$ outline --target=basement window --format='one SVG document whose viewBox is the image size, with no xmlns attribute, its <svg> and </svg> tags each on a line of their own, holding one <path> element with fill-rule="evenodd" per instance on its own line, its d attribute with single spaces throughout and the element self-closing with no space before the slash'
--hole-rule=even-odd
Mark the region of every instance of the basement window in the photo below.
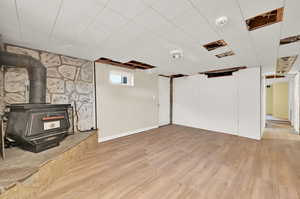
<svg viewBox="0 0 300 199">
<path fill-rule="evenodd" d="M 134 86 L 134 78 L 132 73 L 125 72 L 121 71 L 110 71 L 109 75 L 109 79 L 111 84 L 122 85 L 130 86 Z"/>
<path fill-rule="evenodd" d="M 246 20 L 247 27 L 249 31 L 251 31 L 260 28 L 276 23 L 281 22 L 283 19 L 283 12 L 284 8 L 279 8 L 274 10 L 273 10 L 259 15 Z"/>
</svg>

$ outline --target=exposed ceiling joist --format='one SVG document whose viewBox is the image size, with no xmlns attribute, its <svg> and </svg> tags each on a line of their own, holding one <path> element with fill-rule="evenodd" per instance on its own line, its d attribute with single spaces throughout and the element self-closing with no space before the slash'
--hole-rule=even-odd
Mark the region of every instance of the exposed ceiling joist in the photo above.
<svg viewBox="0 0 300 199">
<path fill-rule="evenodd" d="M 233 72 L 236 72 L 240 70 L 248 68 L 246 66 L 242 66 L 240 67 L 236 67 L 221 69 L 217 70 L 213 70 L 209 71 L 201 72 L 198 74 L 203 74 L 208 76 L 208 78 L 217 77 L 228 76 L 232 75 Z"/>
<path fill-rule="evenodd" d="M 283 7 L 261 14 L 256 16 L 248 19 L 246 21 L 247 26 L 249 31 L 253 31 L 253 30 L 277 23 L 282 21 L 283 19 L 283 15 L 284 9 Z"/>
<path fill-rule="evenodd" d="M 102 57 L 95 61 L 96 62 L 106 64 L 107 64 L 120 67 L 131 69 L 140 69 L 145 70 L 155 68 L 154 66 L 140 62 L 134 60 L 124 63 L 112 60 L 112 59 Z"/>
<path fill-rule="evenodd" d="M 209 51 L 211 51 L 221 47 L 227 46 L 228 44 L 223 40 L 217 40 L 219 41 L 215 41 L 204 45 L 202 46 L 207 49 Z"/>
</svg>

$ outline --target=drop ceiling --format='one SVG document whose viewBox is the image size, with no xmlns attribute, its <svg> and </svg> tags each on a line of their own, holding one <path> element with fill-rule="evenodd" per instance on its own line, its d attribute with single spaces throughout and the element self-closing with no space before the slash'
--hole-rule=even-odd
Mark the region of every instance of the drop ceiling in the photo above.
<svg viewBox="0 0 300 199">
<path fill-rule="evenodd" d="M 299 24 L 300 14 L 299 10 L 300 0 L 228 0 L 224 1 L 214 0 L 134 0 L 127 1 L 121 0 L 87 0 L 83 1 L 65 0 L 0 0 L 0 32 L 3 36 L 4 42 L 25 46 L 92 60 L 105 57 L 122 62 L 127 62 L 131 60 L 135 60 L 156 66 L 159 73 L 167 75 L 178 74 L 195 74 L 203 71 L 240 66 L 256 67 L 261 66 L 264 73 L 276 72 L 276 58 L 300 54 L 300 42 L 293 43 L 280 46 L 280 39 L 300 34 L 300 28 Z M 284 6 L 283 21 L 275 24 L 248 32 L 245 20 L 255 16 Z M 201 46 L 217 40 L 223 40 L 229 45 L 209 52 Z M 227 16 L 229 20 L 225 26 L 219 27 L 215 25 L 215 20 L 222 16 Z M 183 50 L 183 59 L 173 59 L 169 52 L 176 49 Z M 214 55 L 232 51 L 236 55 L 224 57 L 220 59 Z M 298 58 L 290 72 L 299 71 L 300 63 Z"/>
</svg>

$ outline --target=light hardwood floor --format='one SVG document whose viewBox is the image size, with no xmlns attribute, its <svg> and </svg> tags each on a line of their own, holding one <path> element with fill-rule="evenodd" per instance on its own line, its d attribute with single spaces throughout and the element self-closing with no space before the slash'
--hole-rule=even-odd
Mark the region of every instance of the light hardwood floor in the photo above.
<svg viewBox="0 0 300 199">
<path fill-rule="evenodd" d="M 220 133 L 215 133 L 197 129 L 173 125 L 125 137 L 99 144 L 97 149 L 86 154 L 85 158 L 79 162 L 53 185 L 40 195 L 39 199 L 117 199 L 121 198 L 132 199 L 228 199 L 299 199 L 300 187 L 300 142 L 292 140 L 265 139 L 258 141 Z"/>
</svg>

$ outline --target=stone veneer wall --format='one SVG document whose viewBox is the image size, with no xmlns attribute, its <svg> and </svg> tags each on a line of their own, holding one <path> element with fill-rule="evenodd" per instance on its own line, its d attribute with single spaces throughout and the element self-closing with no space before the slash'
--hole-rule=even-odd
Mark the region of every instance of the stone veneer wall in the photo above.
<svg viewBox="0 0 300 199">
<path fill-rule="evenodd" d="M 48 52 L 21 47 L 8 44 L 4 48 L 8 52 L 19 54 L 29 55 L 41 61 L 47 68 L 47 103 L 58 104 L 62 104 L 69 103 L 73 105 L 76 102 L 79 121 L 78 126 L 80 130 L 87 130 L 93 127 L 95 128 L 95 114 L 94 109 L 95 105 L 94 88 L 94 75 L 93 62 L 85 60 L 52 53 Z M 5 105 L 13 103 L 27 103 L 29 98 L 29 83 L 27 71 L 25 68 L 4 67 L 4 71 L 0 71 L 0 114 L 3 114 Z"/>
</svg>

